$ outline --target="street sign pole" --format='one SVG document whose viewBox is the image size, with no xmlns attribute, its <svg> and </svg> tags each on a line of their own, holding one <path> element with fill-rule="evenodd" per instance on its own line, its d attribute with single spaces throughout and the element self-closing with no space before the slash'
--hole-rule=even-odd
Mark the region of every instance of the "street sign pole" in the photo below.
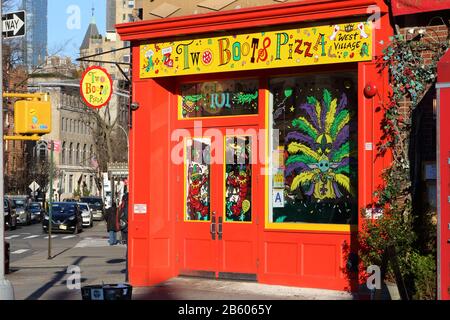
<svg viewBox="0 0 450 320">
<path fill-rule="evenodd" d="M 4 228 L 5 224 L 4 219 L 4 158 L 3 154 L 4 150 L 3 131 L 3 123 L 4 125 L 3 116 L 3 67 L 0 67 L 0 137 L 1 141 L 0 146 L 0 242 L 1 240 L 0 247 L 0 300 L 14 300 L 14 290 L 12 285 L 10 281 L 5 278 L 5 251 Z M 3 36 L 0 36 L 0 62 L 3 63 L 3 49 L 2 44 L 3 40 Z M 0 35 L 3 35 L 3 22 L 0 25 Z M 0 0 L 0 17 L 2 17 L 2 1 Z"/>
<path fill-rule="evenodd" d="M 52 225 L 52 212 L 53 192 L 53 166 L 54 146 L 54 142 L 55 141 L 51 140 L 50 164 L 49 191 L 50 189 L 49 198 L 49 212 L 48 233 L 48 259 L 52 259 L 51 251 Z"/>
</svg>

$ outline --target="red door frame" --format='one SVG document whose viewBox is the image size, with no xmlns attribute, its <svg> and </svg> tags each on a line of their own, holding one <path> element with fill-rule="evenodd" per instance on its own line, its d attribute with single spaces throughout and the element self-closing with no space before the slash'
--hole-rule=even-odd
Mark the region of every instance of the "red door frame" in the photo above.
<svg viewBox="0 0 450 320">
<path fill-rule="evenodd" d="M 437 130 L 436 134 L 437 138 L 437 195 L 438 217 L 438 259 L 437 263 L 438 291 L 438 299 L 443 300 L 450 300 L 450 128 L 447 123 L 450 118 L 450 51 L 447 51 L 438 64 L 437 99 Z"/>
<path fill-rule="evenodd" d="M 176 127 L 172 121 L 171 110 L 168 106 L 175 105 L 177 97 L 174 78 L 156 79 L 139 79 L 139 46 L 141 42 L 151 39 L 226 30 L 245 29 L 255 27 L 291 24 L 313 19 L 324 20 L 357 16 L 369 16 L 368 7 L 374 5 L 380 8 L 380 29 L 374 30 L 374 61 L 365 63 L 358 63 L 358 123 L 361 133 L 358 138 L 359 174 L 359 208 L 373 201 L 373 192 L 381 181 L 379 175 L 389 161 L 389 157 L 377 158 L 374 148 L 381 135 L 378 125 L 383 115 L 375 112 L 375 107 L 387 96 L 388 86 L 386 73 L 378 73 L 375 60 L 392 34 L 387 13 L 388 9 L 382 0 L 372 0 L 316 1 L 312 0 L 308 2 L 297 2 L 208 14 L 147 21 L 118 25 L 117 29 L 123 41 L 132 41 L 133 64 L 132 68 L 133 102 L 140 103 L 140 108 L 132 113 L 133 126 L 130 131 L 130 224 L 129 244 L 130 280 L 132 284 L 138 286 L 155 284 L 178 274 L 176 259 L 175 218 L 169 214 L 175 210 L 169 195 L 174 185 L 174 175 L 170 175 L 170 132 Z M 319 238 L 326 234 L 337 248 L 352 241 L 351 233 L 341 232 L 307 232 L 266 230 L 263 223 L 259 224 L 260 245 L 259 253 L 261 258 L 258 273 L 261 282 L 338 289 L 348 288 L 348 282 L 339 275 L 335 282 L 328 279 L 314 279 L 304 280 L 296 275 L 292 276 L 269 274 L 265 272 L 267 265 L 270 261 L 263 260 L 266 245 L 271 237 L 287 237 L 285 241 L 297 241 L 300 237 L 307 242 L 312 237 Z M 380 94 L 372 99 L 366 99 L 362 93 L 364 85 L 369 81 L 376 82 Z M 135 214 L 133 210 L 135 204 L 147 204 L 146 214 Z M 219 119 L 216 125 L 236 124 L 234 119 Z M 261 112 L 255 119 L 257 125 L 264 127 L 264 116 Z M 211 75 L 204 75 L 185 79 L 211 79 Z M 340 269 L 345 263 L 341 255 L 336 264 Z M 233 77 L 233 73 L 228 73 L 227 77 Z"/>
<path fill-rule="evenodd" d="M 250 223 L 229 222 L 225 220 L 224 205 L 224 168 L 225 162 L 214 161 L 209 168 L 210 177 L 209 181 L 210 207 L 210 214 L 214 220 L 215 226 L 214 235 L 211 234 L 213 220 L 205 221 L 185 221 L 185 207 L 186 203 L 185 182 L 185 163 L 179 164 L 172 164 L 172 171 L 176 176 L 176 190 L 173 195 L 175 210 L 172 215 L 178 215 L 175 235 L 176 241 L 177 269 L 179 274 L 211 276 L 219 278 L 225 276 L 252 278 L 257 272 L 256 266 L 257 256 L 258 235 L 257 228 L 258 214 L 261 214 L 259 206 L 261 202 L 261 189 L 258 184 L 257 174 L 261 168 L 258 163 L 252 164 L 251 185 L 251 196 L 252 218 Z M 204 119 L 201 132 L 195 133 L 193 129 L 189 129 L 189 136 L 183 135 L 175 144 L 184 143 L 186 139 L 205 138 L 210 138 L 213 150 L 223 150 L 224 138 L 234 135 L 227 135 L 227 129 L 243 129 L 246 135 L 252 136 L 252 156 L 257 156 L 256 126 L 214 127 L 208 126 L 208 120 Z M 222 239 L 219 238 L 219 219 L 222 219 Z M 221 134 L 217 136 L 208 134 L 213 129 L 218 129 Z M 215 152 L 216 160 L 221 160 L 216 157 L 223 158 L 225 154 Z M 188 244 L 190 252 L 185 248 Z M 187 133 L 183 127 L 183 133 Z M 178 122 L 183 123 L 184 119 Z M 192 246 L 197 243 L 197 247 Z"/>
</svg>

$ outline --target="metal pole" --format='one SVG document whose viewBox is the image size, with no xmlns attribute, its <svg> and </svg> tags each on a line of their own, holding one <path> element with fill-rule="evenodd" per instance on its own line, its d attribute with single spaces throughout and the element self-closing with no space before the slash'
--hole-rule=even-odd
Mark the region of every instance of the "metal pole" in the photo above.
<svg viewBox="0 0 450 320">
<path fill-rule="evenodd" d="M 3 48 L 2 44 L 3 40 L 3 35 L 2 31 L 3 23 L 0 23 L 0 60 L 1 64 L 0 68 L 0 136 L 1 140 L 0 147 L 0 243 L 0 300 L 14 300 L 14 290 L 12 285 L 10 281 L 5 278 L 5 251 L 4 228 L 5 224 L 4 219 L 4 157 L 3 152 L 4 152 L 3 129 L 4 122 L 3 117 L 3 51 L 2 53 Z M 0 17 L 2 17 L 2 1 L 0 0 Z"/>
<path fill-rule="evenodd" d="M 49 198 L 49 212 L 48 233 L 48 259 L 52 259 L 51 251 L 52 225 L 52 212 L 53 192 L 53 162 L 54 146 L 54 142 L 55 141 L 51 140 L 50 164 L 49 191 L 50 189 Z"/>
</svg>

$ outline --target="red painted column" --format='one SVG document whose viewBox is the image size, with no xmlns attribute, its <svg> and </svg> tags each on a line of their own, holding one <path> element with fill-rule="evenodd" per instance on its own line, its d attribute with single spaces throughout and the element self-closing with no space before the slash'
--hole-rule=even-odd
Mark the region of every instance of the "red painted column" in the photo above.
<svg viewBox="0 0 450 320">
<path fill-rule="evenodd" d="M 438 82 L 436 86 L 437 90 L 438 109 L 437 112 L 437 165 L 438 173 L 437 175 L 438 213 L 438 299 L 446 300 L 450 300 L 450 127 L 448 123 L 450 119 L 450 51 L 447 52 L 438 64 Z"/>
</svg>

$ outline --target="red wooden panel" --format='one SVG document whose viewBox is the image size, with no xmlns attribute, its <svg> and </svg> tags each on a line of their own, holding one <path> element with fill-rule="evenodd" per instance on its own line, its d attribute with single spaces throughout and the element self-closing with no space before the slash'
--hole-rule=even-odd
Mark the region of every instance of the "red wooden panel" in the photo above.
<svg viewBox="0 0 450 320">
<path fill-rule="evenodd" d="M 288 275 L 297 275 L 299 272 L 299 251 L 298 244 L 294 242 L 295 243 L 271 242 L 265 242 L 265 273 L 269 274 Z"/>
<path fill-rule="evenodd" d="M 251 238 L 250 241 L 241 241 L 229 240 L 231 241 L 223 240 L 222 243 L 222 249 L 223 257 L 220 269 L 224 272 L 251 273 L 256 273 L 256 252 L 254 244 Z"/>
<path fill-rule="evenodd" d="M 325 277 L 336 278 L 339 270 L 337 262 L 338 260 L 337 251 L 335 245 L 325 244 L 319 244 L 304 243 L 302 246 L 302 276 L 312 276 Z"/>
<path fill-rule="evenodd" d="M 172 255 L 172 250 L 171 239 L 167 238 L 162 238 L 158 239 L 152 239 L 151 246 L 154 252 L 152 256 L 151 265 L 152 268 L 169 268 L 171 264 Z"/>
<path fill-rule="evenodd" d="M 130 282 L 135 286 L 144 286 L 149 284 L 148 279 L 148 239 L 139 239 L 134 237 L 129 239 L 129 244 L 128 242 L 129 250 L 129 278 Z"/>
<path fill-rule="evenodd" d="M 216 244 L 209 239 L 184 239 L 184 244 L 183 248 L 184 252 L 183 264 L 182 268 L 189 270 L 215 271 L 216 267 L 216 258 L 217 250 L 215 250 Z"/>
</svg>

